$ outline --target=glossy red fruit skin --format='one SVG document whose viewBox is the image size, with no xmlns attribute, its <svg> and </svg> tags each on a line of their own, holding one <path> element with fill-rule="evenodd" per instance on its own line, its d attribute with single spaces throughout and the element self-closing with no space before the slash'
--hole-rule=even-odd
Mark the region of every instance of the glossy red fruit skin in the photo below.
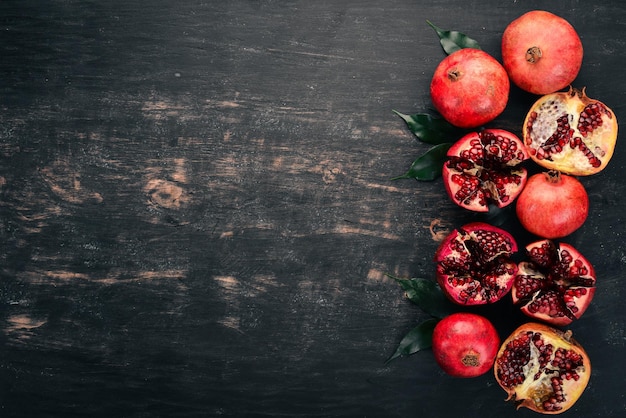
<svg viewBox="0 0 626 418">
<path fill-rule="evenodd" d="M 468 306 L 490 304 L 498 301 L 510 292 L 517 270 L 517 264 L 509 258 L 518 250 L 516 241 L 510 233 L 492 225 L 482 222 L 472 222 L 454 230 L 446 236 L 435 253 L 434 259 L 437 264 L 436 271 L 437 280 L 442 291 L 449 300 L 458 305 Z M 502 243 L 494 247 L 480 244 L 490 234 L 495 234 L 502 239 Z"/>
<path fill-rule="evenodd" d="M 500 339 L 495 328 L 487 318 L 473 313 L 454 313 L 444 318 L 437 323 L 433 332 L 432 350 L 438 365 L 448 374 L 455 377 L 469 378 L 479 376 L 491 370 L 500 345 Z"/>
<path fill-rule="evenodd" d="M 505 207 L 513 203 L 526 184 L 527 178 L 527 170 L 520 163 L 530 158 L 526 148 L 521 140 L 511 132 L 500 129 L 484 129 L 478 132 L 471 132 L 465 135 L 454 143 L 447 152 L 447 160 L 442 167 L 442 175 L 444 186 L 448 195 L 452 201 L 461 207 L 476 212 L 488 212 L 491 204 L 501 208 Z"/>
<path fill-rule="evenodd" d="M 497 60 L 487 53 L 481 50 L 469 48 L 464 48 L 449 55 L 440 62 L 435 71 L 430 86 L 430 93 L 433 105 L 443 118 L 453 125 L 463 128 L 475 128 L 493 120 L 504 111 L 509 98 L 510 82 L 508 76 L 504 68 Z"/>
<path fill-rule="evenodd" d="M 583 225 L 588 216 L 589 210 L 589 200 L 587 192 L 581 182 L 574 177 L 554 171 L 549 171 L 531 176 L 517 199 L 516 208 L 517 217 L 524 228 L 537 236 L 550 239 L 561 238 L 571 234 Z"/>
<path fill-rule="evenodd" d="M 513 83 L 523 90 L 535 94 L 541 95 L 555 92 L 564 88 L 571 84 L 577 76 L 581 67 L 583 58 L 583 46 L 579 36 L 571 24 L 564 19 L 549 12 L 541 10 L 535 10 L 526 13 L 510 23 L 504 31 L 501 44 L 503 64 Z"/>
</svg>

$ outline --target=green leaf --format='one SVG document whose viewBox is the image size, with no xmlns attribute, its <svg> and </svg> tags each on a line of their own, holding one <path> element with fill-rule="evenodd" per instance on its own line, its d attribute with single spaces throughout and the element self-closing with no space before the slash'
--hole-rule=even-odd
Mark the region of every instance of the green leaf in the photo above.
<svg viewBox="0 0 626 418">
<path fill-rule="evenodd" d="M 425 312 L 437 318 L 442 318 L 456 311 L 456 306 L 446 298 L 438 284 L 431 280 L 420 278 L 416 278 L 406 279 L 387 274 L 387 276 L 397 281 L 406 293 L 407 298 Z"/>
<path fill-rule="evenodd" d="M 406 334 L 400 342 L 395 352 L 387 359 L 386 364 L 401 356 L 407 356 L 415 353 L 423 349 L 431 348 L 432 344 L 432 336 L 435 325 L 440 320 L 431 318 L 420 323 Z"/>
<path fill-rule="evenodd" d="M 427 181 L 431 181 L 437 178 L 441 175 L 443 165 L 446 159 L 446 154 L 452 143 L 445 143 L 436 145 L 415 160 L 407 172 L 403 175 L 392 178 L 392 180 L 405 179 L 413 178 L 417 180 Z"/>
<path fill-rule="evenodd" d="M 397 115 L 404 120 L 410 130 L 420 141 L 435 145 L 447 142 L 454 142 L 449 138 L 458 135 L 458 129 L 444 119 L 439 117 L 434 117 L 428 114 L 422 113 L 410 115 L 401 113 L 395 110 L 391 110 Z"/>
<path fill-rule="evenodd" d="M 468 48 L 481 49 L 477 41 L 460 32 L 456 31 L 443 30 L 436 26 L 434 24 L 427 20 L 427 22 L 436 32 L 440 39 L 440 43 L 446 53 L 449 55 L 463 48 Z"/>
</svg>

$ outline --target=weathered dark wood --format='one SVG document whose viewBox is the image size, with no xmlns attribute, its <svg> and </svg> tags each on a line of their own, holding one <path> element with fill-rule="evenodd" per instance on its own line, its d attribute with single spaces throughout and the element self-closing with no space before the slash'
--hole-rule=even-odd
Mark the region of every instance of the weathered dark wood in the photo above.
<svg viewBox="0 0 626 418">
<path fill-rule="evenodd" d="M 427 20 L 469 34 L 498 58 L 499 37 L 507 23 L 528 9 L 548 7 L 575 24 L 587 49 L 578 84 L 625 116 L 623 23 L 626 19 L 626 3 L 615 1 L 571 1 L 548 5 L 538 1 L 263 1 L 0 1 L 0 414 L 4 417 L 139 416 L 353 416 L 357 417 L 530 416 L 503 402 L 504 394 L 490 375 L 469 381 L 452 379 L 440 373 L 428 351 L 384 365 L 405 332 L 428 316 L 409 303 L 387 273 L 408 277 L 433 277 L 432 256 L 439 242 L 434 234 L 476 218 L 448 202 L 440 182 L 394 181 L 427 146 L 416 142 L 391 110 L 417 113 L 429 108 L 428 83 L 443 53 Z M 599 277 L 595 303 L 572 329 L 592 358 L 594 371 L 590 385 L 570 416 L 623 417 L 625 350 L 624 278 L 625 148 L 620 143 L 610 166 L 599 175 L 582 179 L 591 196 L 591 215 L 584 227 L 569 238 L 594 263 Z M 516 131 L 533 98 L 514 89 L 508 110 L 493 124 Z M 503 333 L 523 319 L 505 304 L 491 311 Z M 521 242 L 530 238 L 516 229 Z"/>
</svg>

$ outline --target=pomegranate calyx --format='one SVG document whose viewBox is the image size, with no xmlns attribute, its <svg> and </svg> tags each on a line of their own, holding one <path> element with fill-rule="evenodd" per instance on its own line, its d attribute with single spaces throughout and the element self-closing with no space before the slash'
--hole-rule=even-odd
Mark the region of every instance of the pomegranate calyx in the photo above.
<svg viewBox="0 0 626 418">
<path fill-rule="evenodd" d="M 560 171 L 556 170 L 550 170 L 544 173 L 549 183 L 554 184 L 559 183 L 561 180 L 561 175 Z"/>
<path fill-rule="evenodd" d="M 480 358 L 479 354 L 473 351 L 470 351 L 463 357 L 461 361 L 464 366 L 471 366 L 476 367 L 480 365 L 479 356 Z"/>
<path fill-rule="evenodd" d="M 462 71 L 455 67 L 448 72 L 448 79 L 453 82 L 460 80 L 463 74 Z"/>
<path fill-rule="evenodd" d="M 568 342 L 572 343 L 571 342 L 573 333 L 572 330 L 568 329 L 562 334 L 562 338 Z"/>
<path fill-rule="evenodd" d="M 532 46 L 534 47 L 529 48 L 526 53 L 526 61 L 532 64 L 536 63 L 540 60 L 542 56 L 542 52 L 540 48 L 536 46 Z"/>
<path fill-rule="evenodd" d="M 581 88 L 581 89 L 576 88 L 571 85 L 569 87 L 568 94 L 572 97 L 579 96 L 577 97 L 583 100 L 587 98 L 586 91 L 586 86 Z"/>
</svg>

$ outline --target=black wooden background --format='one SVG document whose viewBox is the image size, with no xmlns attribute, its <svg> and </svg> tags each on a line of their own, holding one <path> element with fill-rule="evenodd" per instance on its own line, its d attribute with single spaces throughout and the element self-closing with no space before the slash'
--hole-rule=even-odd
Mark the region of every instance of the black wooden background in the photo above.
<svg viewBox="0 0 626 418">
<path fill-rule="evenodd" d="M 411 114 L 430 109 L 428 87 L 434 67 L 445 56 L 426 21 L 471 35 L 488 52 L 500 59 L 499 40 L 506 24 L 529 9 L 544 8 L 565 17 L 577 28 L 585 47 L 584 65 L 575 83 L 625 118 L 626 4 L 622 1 L 433 0 L 429 1 L 176 0 L 0 0 L 0 413 L 1 417 L 340 417 L 529 417 L 537 414 L 515 410 L 491 375 L 469 380 L 452 379 L 438 369 L 429 350 L 385 364 L 404 334 L 426 317 L 386 275 L 434 278 L 433 257 L 439 234 L 478 218 L 449 202 L 441 182 L 390 181 L 429 147 L 415 140 L 392 109 Z M 604 172 L 582 180 L 591 198 L 591 213 L 584 227 L 566 239 L 591 260 L 598 272 L 598 289 L 592 307 L 571 328 L 591 357 L 594 374 L 585 393 L 567 417 L 626 417 L 625 376 L 626 316 L 623 309 L 626 251 L 625 196 L 626 145 L 619 142 L 614 158 Z M 508 110 L 490 125 L 520 132 L 523 116 L 535 97 L 513 89 Z M 491 313 L 503 336 L 524 320 L 504 302 Z M 503 222 L 524 244 L 529 239 L 509 217 Z"/>
</svg>

